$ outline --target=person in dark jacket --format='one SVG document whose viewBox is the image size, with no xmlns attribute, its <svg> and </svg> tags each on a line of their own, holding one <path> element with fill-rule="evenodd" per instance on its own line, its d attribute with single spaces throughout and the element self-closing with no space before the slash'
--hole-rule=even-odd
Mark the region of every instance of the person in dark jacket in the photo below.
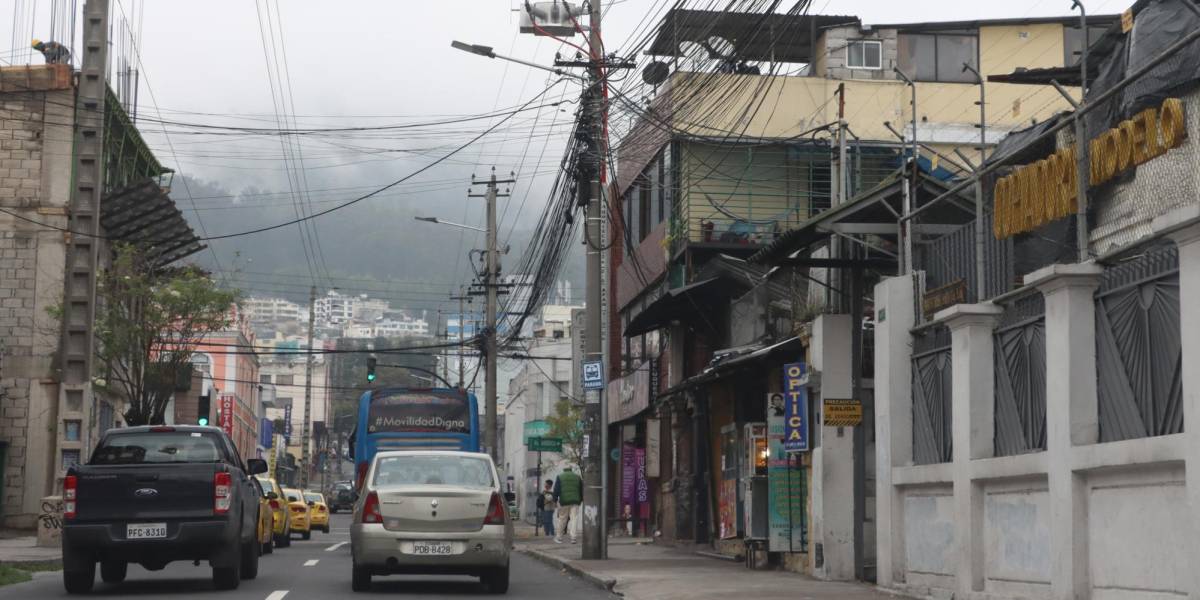
<svg viewBox="0 0 1200 600">
<path fill-rule="evenodd" d="M 564 532 L 568 532 L 572 543 L 577 543 L 580 518 L 580 507 L 582 503 L 583 486 L 581 477 L 572 471 L 571 467 L 567 466 L 555 481 L 553 492 L 554 499 L 558 502 L 555 543 L 563 543 L 562 536 Z"/>
<path fill-rule="evenodd" d="M 546 536 L 551 536 L 555 535 L 554 522 L 555 509 L 558 503 L 554 500 L 553 481 L 548 479 L 544 483 L 544 488 L 539 494 L 536 503 L 536 507 L 538 511 L 538 520 L 537 524 L 542 528 L 543 532 Z"/>
</svg>

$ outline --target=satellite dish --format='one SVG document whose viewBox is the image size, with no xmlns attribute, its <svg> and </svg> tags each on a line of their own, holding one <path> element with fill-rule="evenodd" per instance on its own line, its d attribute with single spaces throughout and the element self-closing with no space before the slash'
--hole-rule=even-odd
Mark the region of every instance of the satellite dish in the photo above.
<svg viewBox="0 0 1200 600">
<path fill-rule="evenodd" d="M 651 85 L 658 85 L 665 81 L 669 75 L 669 67 L 666 63 L 659 61 L 655 61 L 648 64 L 642 71 L 642 78 L 645 83 Z"/>
</svg>

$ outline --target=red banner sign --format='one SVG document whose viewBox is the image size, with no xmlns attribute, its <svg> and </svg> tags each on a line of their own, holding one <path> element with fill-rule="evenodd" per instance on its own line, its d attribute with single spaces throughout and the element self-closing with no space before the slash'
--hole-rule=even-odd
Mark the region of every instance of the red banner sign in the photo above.
<svg viewBox="0 0 1200 600">
<path fill-rule="evenodd" d="M 223 395 L 220 399 L 220 426 L 222 430 L 231 436 L 233 435 L 234 413 L 234 397 L 231 395 Z"/>
</svg>

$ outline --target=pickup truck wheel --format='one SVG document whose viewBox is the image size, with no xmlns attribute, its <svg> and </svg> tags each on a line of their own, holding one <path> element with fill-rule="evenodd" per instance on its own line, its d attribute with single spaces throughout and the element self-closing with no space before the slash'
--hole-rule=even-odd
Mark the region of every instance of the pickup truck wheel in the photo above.
<svg viewBox="0 0 1200 600">
<path fill-rule="evenodd" d="M 217 590 L 231 590 L 236 589 L 239 585 L 241 576 L 240 572 L 243 559 L 242 554 L 243 546 L 239 543 L 234 543 L 225 551 L 238 553 L 232 561 L 232 566 L 226 567 L 212 567 L 212 578 L 214 585 Z"/>
<path fill-rule="evenodd" d="M 240 579 L 250 580 L 255 579 L 258 573 L 259 561 L 258 543 L 256 540 L 242 546 L 241 552 Z"/>
<path fill-rule="evenodd" d="M 121 561 L 104 561 L 100 563 L 101 578 L 104 583 L 118 583 L 122 582 L 126 579 L 128 563 Z"/>
<path fill-rule="evenodd" d="M 69 594 L 82 594 L 90 592 L 93 588 L 95 576 L 95 562 L 90 562 L 90 568 L 86 568 L 81 570 L 64 570 L 63 575 L 64 587 Z"/>
<path fill-rule="evenodd" d="M 355 592 L 365 592 L 370 590 L 372 577 L 370 571 L 362 567 L 352 566 L 352 590 Z"/>
</svg>

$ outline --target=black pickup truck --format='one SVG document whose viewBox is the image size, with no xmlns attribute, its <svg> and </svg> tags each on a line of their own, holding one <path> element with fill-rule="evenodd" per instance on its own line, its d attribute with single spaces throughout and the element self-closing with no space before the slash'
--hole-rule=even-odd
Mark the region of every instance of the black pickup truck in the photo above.
<svg viewBox="0 0 1200 600">
<path fill-rule="evenodd" d="M 64 481 L 63 508 L 63 579 L 68 593 L 87 593 L 93 586 L 97 562 L 104 582 L 113 583 L 124 581 L 128 563 L 137 563 L 150 570 L 160 570 L 173 560 L 209 561 L 215 586 L 219 589 L 236 589 L 240 579 L 251 579 L 257 576 L 259 551 L 256 530 L 260 500 L 250 477 L 267 470 L 266 462 L 256 458 L 243 462 L 230 438 L 218 428 L 194 426 L 146 426 L 111 430 L 105 433 L 88 463 L 70 468 Z"/>
</svg>

